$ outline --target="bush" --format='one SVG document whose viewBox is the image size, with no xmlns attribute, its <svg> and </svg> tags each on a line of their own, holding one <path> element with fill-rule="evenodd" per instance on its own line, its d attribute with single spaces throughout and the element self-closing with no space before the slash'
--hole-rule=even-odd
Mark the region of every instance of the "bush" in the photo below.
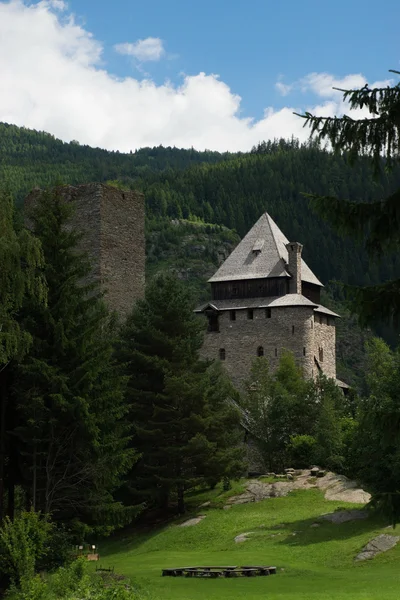
<svg viewBox="0 0 400 600">
<path fill-rule="evenodd" d="M 62 525 L 52 527 L 48 537 L 44 554 L 37 560 L 36 571 L 54 571 L 60 567 L 68 565 L 73 560 L 73 556 L 71 549 L 73 542 L 73 534 Z"/>
<path fill-rule="evenodd" d="M 52 528 L 52 524 L 39 513 L 32 511 L 19 513 L 12 522 L 7 516 L 3 521 L 3 525 L 0 529 L 0 571 L 9 576 L 12 582 L 15 586 L 19 586 L 23 580 L 28 581 L 34 577 L 37 561 L 46 553 L 46 544 L 49 538 Z"/>
<path fill-rule="evenodd" d="M 299 468 L 306 468 L 313 464 L 317 442 L 313 436 L 307 435 L 297 435 L 295 436 L 291 436 L 290 441 L 289 450 L 291 457 L 291 461 L 294 467 Z"/>
<path fill-rule="evenodd" d="M 85 558 L 79 558 L 67 567 L 61 567 L 51 578 L 49 583 L 50 597 L 59 598 L 68 598 L 72 592 L 88 587 L 90 583 L 87 573 L 87 563 Z"/>
</svg>

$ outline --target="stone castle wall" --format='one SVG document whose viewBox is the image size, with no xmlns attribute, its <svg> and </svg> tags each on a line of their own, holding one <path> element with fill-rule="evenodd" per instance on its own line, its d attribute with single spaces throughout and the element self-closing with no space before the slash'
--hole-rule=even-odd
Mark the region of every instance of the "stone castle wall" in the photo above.
<svg viewBox="0 0 400 600">
<path fill-rule="evenodd" d="M 136 300 L 144 295 L 145 277 L 145 239 L 144 235 L 145 215 L 144 196 L 134 191 L 123 191 L 111 186 L 98 183 L 91 183 L 77 186 L 61 186 L 56 189 L 66 202 L 72 202 L 74 206 L 74 213 L 69 226 L 83 234 L 78 246 L 79 251 L 87 253 L 92 265 L 90 280 L 98 281 L 105 292 L 105 299 L 110 309 L 118 312 L 121 317 L 125 318 L 132 308 Z M 44 191 L 36 189 L 25 199 L 25 207 L 29 210 Z"/>
<path fill-rule="evenodd" d="M 325 315 L 316 314 L 314 321 L 314 353 L 324 373 L 327 377 L 336 379 L 336 329 L 334 319 Z M 322 349 L 323 355 L 323 361 L 320 360 L 320 349 Z M 317 371 L 314 368 L 314 375 L 317 375 Z"/>
<path fill-rule="evenodd" d="M 313 377 L 314 359 L 314 317 L 312 307 L 276 307 L 271 310 L 271 317 L 267 318 L 265 309 L 253 309 L 253 319 L 248 319 L 246 310 L 236 310 L 236 320 L 230 321 L 230 311 L 223 311 L 219 313 L 219 332 L 206 332 L 202 352 L 202 357 L 210 359 L 220 359 L 220 349 L 225 349 L 224 367 L 235 385 L 239 388 L 248 377 L 252 363 L 257 356 L 258 347 L 263 347 L 264 355 L 268 360 L 272 370 L 276 369 L 283 351 L 287 350 L 293 353 L 297 363 L 302 369 L 305 377 Z"/>
<path fill-rule="evenodd" d="M 102 287 L 107 290 L 107 303 L 123 317 L 130 313 L 136 300 L 143 297 L 145 288 L 145 208 L 143 195 L 132 191 L 125 192 L 109 186 L 103 186 L 103 199 L 101 205 L 101 258 L 100 262 Z"/>
</svg>

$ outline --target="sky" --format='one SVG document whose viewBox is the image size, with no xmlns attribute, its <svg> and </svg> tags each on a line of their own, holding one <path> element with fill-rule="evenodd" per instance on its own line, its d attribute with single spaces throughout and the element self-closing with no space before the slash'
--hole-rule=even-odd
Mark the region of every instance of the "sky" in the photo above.
<svg viewBox="0 0 400 600">
<path fill-rule="evenodd" d="M 337 0 L 333 3 L 320 0 L 201 0 L 68 0 L 0 0 L 0 121 L 48 132 L 65 141 L 77 140 L 82 144 L 125 152 L 142 147 L 159 145 L 225 151 L 246 151 L 262 140 L 294 136 L 305 141 L 309 133 L 295 112 L 309 111 L 317 115 L 332 116 L 348 112 L 341 93 L 332 89 L 397 83 L 400 79 L 388 69 L 400 69 L 399 0 L 384 0 L 370 5 L 364 0 Z M 350 113 L 355 118 L 366 116 L 364 111 Z"/>
</svg>

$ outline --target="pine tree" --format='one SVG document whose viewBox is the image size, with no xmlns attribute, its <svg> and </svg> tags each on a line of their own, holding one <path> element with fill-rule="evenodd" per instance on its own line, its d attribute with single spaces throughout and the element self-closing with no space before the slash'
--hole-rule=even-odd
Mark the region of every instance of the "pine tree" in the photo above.
<svg viewBox="0 0 400 600">
<path fill-rule="evenodd" d="M 399 434 L 400 424 L 400 403 L 399 399 L 400 377 L 400 349 L 393 351 L 381 340 L 375 338 L 368 343 L 368 375 L 369 395 L 360 403 L 359 422 L 354 438 L 351 458 L 352 458 L 353 473 L 372 495 L 372 503 L 393 519 L 394 524 L 400 521 L 400 438 Z"/>
<path fill-rule="evenodd" d="M 19 422 L 17 430 L 24 460 L 25 486 L 35 508 L 64 521 L 76 520 L 91 526 L 110 527 L 122 523 L 129 515 L 120 504 L 114 501 L 113 494 L 135 459 L 135 452 L 129 448 L 130 436 L 126 413 L 125 394 L 126 380 L 114 358 L 114 343 L 116 336 L 116 326 L 103 301 L 96 284 L 89 282 L 91 268 L 86 258 L 77 251 L 78 234 L 70 229 L 68 225 L 73 208 L 54 191 L 43 195 L 30 215 L 33 231 L 42 244 L 45 261 L 44 272 L 48 288 L 48 301 L 46 307 L 32 300 L 24 305 L 24 322 L 33 340 L 32 350 L 15 370 L 15 398 L 18 408 Z"/>
<path fill-rule="evenodd" d="M 400 156 L 400 83 L 382 88 L 370 88 L 367 83 L 362 89 L 342 90 L 344 99 L 349 101 L 350 109 L 368 109 L 370 117 L 354 119 L 347 115 L 340 117 L 317 117 L 309 113 L 301 115 L 305 120 L 305 126 L 311 127 L 311 135 L 315 135 L 319 140 L 328 140 L 335 152 L 345 152 L 352 164 L 361 156 L 369 156 L 375 176 L 379 177 L 384 169 L 391 170 L 398 164 Z M 313 207 L 339 231 L 354 237 L 363 242 L 370 256 L 379 258 L 386 252 L 398 250 L 400 243 L 400 187 L 385 198 L 374 202 L 363 202 L 343 200 L 334 197 L 308 194 Z M 381 284 L 365 287 L 347 287 L 353 310 L 358 313 L 362 322 L 367 323 L 378 319 L 397 322 L 400 316 L 400 279 L 394 279 Z M 391 72 L 400 75 L 398 71 Z"/>
<path fill-rule="evenodd" d="M 238 413 L 229 400 L 233 391 L 221 374 L 213 367 L 199 359 L 203 325 L 193 312 L 191 300 L 186 288 L 173 275 L 160 275 L 147 286 L 145 299 L 138 302 L 123 331 L 119 359 L 126 364 L 126 372 L 129 376 L 128 395 L 130 406 L 130 416 L 134 429 L 133 443 L 141 454 L 141 458 L 131 473 L 130 482 L 131 492 L 149 505 L 167 510 L 171 501 L 176 501 L 179 514 L 184 512 L 184 491 L 202 483 L 220 480 L 224 475 L 237 476 L 243 468 L 240 449 L 237 445 Z"/>
<path fill-rule="evenodd" d="M 28 297 L 34 297 L 37 304 L 44 303 L 46 296 L 46 287 L 40 270 L 43 264 L 43 255 L 39 241 L 22 228 L 16 228 L 14 221 L 14 199 L 6 192 L 0 189 L 0 352 L 0 521 L 3 515 L 5 470 L 7 456 L 14 458 L 15 454 L 13 439 L 9 434 L 13 427 L 15 420 L 14 406 L 9 402 L 10 388 L 10 372 L 13 362 L 22 358 L 31 346 L 32 339 L 28 331 L 21 327 L 19 312 L 24 300 Z M 13 516 L 13 509 L 12 486 L 9 486 L 8 504 L 9 514 Z M 14 465 L 14 460 L 8 460 L 8 480 Z"/>
</svg>

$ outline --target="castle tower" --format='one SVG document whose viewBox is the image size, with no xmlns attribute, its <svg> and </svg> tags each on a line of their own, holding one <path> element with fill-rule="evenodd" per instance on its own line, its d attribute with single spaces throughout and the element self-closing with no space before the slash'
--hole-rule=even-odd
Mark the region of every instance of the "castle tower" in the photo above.
<svg viewBox="0 0 400 600">
<path fill-rule="evenodd" d="M 126 317 L 132 309 L 135 301 L 144 295 L 145 275 L 145 239 L 144 235 L 145 215 L 144 198 L 142 194 L 132 191 L 123 191 L 111 186 L 97 183 L 74 186 L 59 186 L 56 190 L 66 202 L 72 202 L 75 208 L 71 223 L 72 227 L 83 234 L 79 244 L 79 250 L 87 253 L 91 261 L 92 267 L 91 279 L 99 282 L 109 308 L 116 311 L 122 318 Z M 25 200 L 25 206 L 28 210 L 44 192 L 36 188 Z"/>
<path fill-rule="evenodd" d="M 285 350 L 292 352 L 305 377 L 314 378 L 320 370 L 328 377 L 336 379 L 335 322 L 338 315 L 320 304 L 320 293 L 323 286 L 302 258 L 302 245 L 297 242 L 289 242 L 270 216 L 264 213 L 210 280 L 212 299 L 195 311 L 207 317 L 208 325 L 202 352 L 204 358 L 221 360 L 235 385 L 240 387 L 249 374 L 252 362 L 256 356 L 266 356 L 273 370 L 278 366 L 280 357 Z"/>
</svg>

